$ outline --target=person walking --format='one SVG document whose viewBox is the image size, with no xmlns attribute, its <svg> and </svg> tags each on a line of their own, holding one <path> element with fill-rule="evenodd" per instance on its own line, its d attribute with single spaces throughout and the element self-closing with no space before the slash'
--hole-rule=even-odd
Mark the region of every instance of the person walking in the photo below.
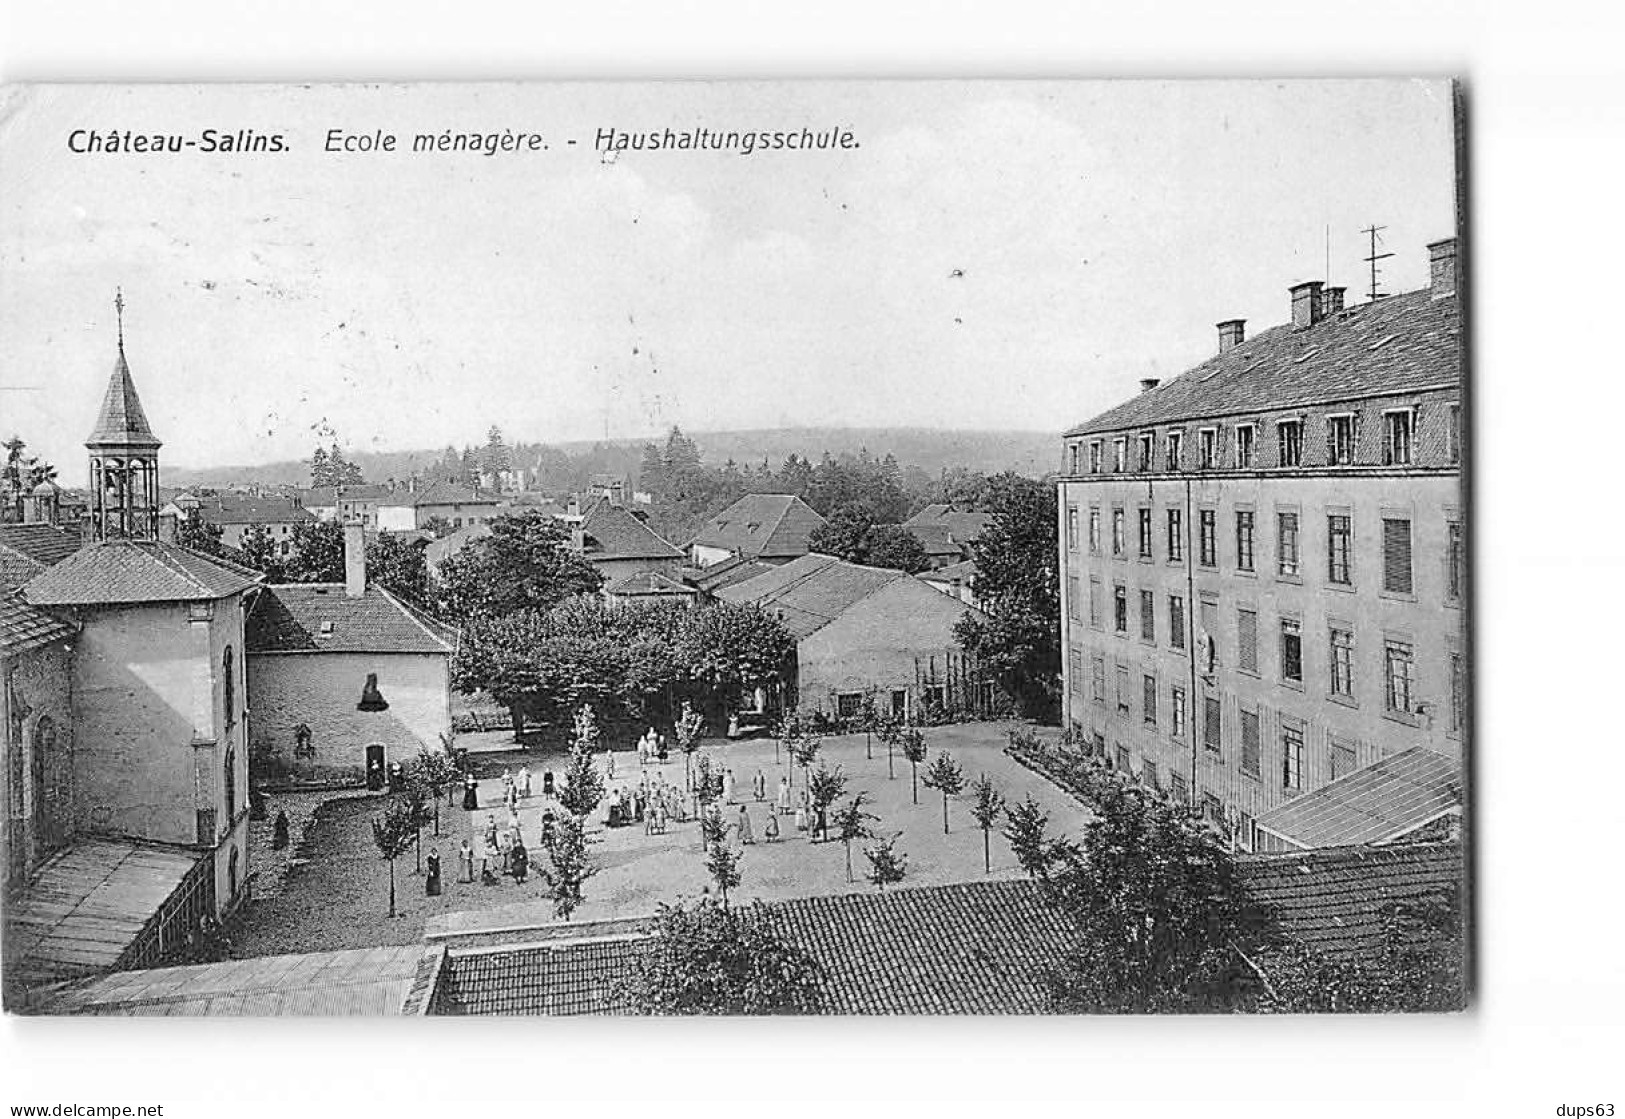
<svg viewBox="0 0 1625 1119">
<path fill-rule="evenodd" d="M 728 804 L 735 803 L 735 778 L 731 768 L 725 770 L 722 777 L 722 787 L 723 803 Z"/>
<path fill-rule="evenodd" d="M 778 788 L 778 793 L 776 805 L 777 813 L 788 815 L 792 810 L 790 785 L 788 778 L 781 777 Z"/>
<path fill-rule="evenodd" d="M 766 780 L 765 775 L 762 770 L 758 769 L 755 774 L 752 784 L 753 799 L 758 802 L 763 802 L 766 798 Z"/>
<path fill-rule="evenodd" d="M 531 797 L 532 793 L 532 776 L 531 772 L 527 766 L 522 766 L 519 771 L 518 782 L 520 796 L 527 799 Z"/>
<path fill-rule="evenodd" d="M 778 814 L 775 812 L 770 812 L 765 828 L 765 838 L 767 842 L 772 843 L 777 842 L 780 837 L 780 826 Z"/>
<path fill-rule="evenodd" d="M 463 808 L 467 811 L 475 811 L 479 809 L 478 788 L 478 780 L 471 771 L 464 778 L 464 787 Z"/>
<path fill-rule="evenodd" d="M 511 854 L 512 874 L 517 884 L 524 885 L 528 876 L 529 864 L 528 852 L 520 839 L 516 838 Z"/>
<path fill-rule="evenodd" d="M 742 803 L 738 805 L 738 817 L 737 826 L 740 839 L 742 844 L 753 845 L 755 841 L 753 829 L 746 805 Z"/>
<path fill-rule="evenodd" d="M 441 876 L 441 864 L 437 849 L 431 849 L 425 860 L 425 892 L 427 897 L 435 897 L 440 896 L 442 891 Z"/>
<path fill-rule="evenodd" d="M 469 838 L 464 838 L 461 843 L 459 851 L 459 857 L 461 865 L 460 881 L 471 884 L 474 880 L 474 850 Z"/>
</svg>

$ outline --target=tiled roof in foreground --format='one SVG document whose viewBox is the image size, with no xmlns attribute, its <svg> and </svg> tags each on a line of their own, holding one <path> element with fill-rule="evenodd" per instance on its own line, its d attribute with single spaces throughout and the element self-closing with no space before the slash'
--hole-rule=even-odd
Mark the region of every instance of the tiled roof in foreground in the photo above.
<svg viewBox="0 0 1625 1119">
<path fill-rule="evenodd" d="M 1031 882 L 1000 880 L 807 898 L 766 906 L 782 937 L 809 952 L 828 974 L 826 1014 L 996 1014 L 1041 1013 L 1048 1009 L 1046 974 L 1060 963 L 1076 935 Z M 623 1014 L 630 1010 L 616 991 L 640 964 L 650 942 L 648 934 L 627 934 L 623 926 L 614 936 L 448 953 L 443 976 L 438 1012 L 457 1014 Z"/>
<path fill-rule="evenodd" d="M 18 597 L 0 592 L 0 656 L 10 656 L 73 637 L 76 631 L 74 627 L 41 610 L 30 606 Z"/>
<path fill-rule="evenodd" d="M 250 653 L 368 652 L 448 654 L 456 651 L 457 632 L 413 608 L 376 584 L 369 584 L 361 596 L 349 597 L 343 584 L 281 584 L 267 587 L 255 603 L 245 623 L 245 643 Z"/>
<path fill-rule="evenodd" d="M 148 540 L 117 540 L 84 546 L 36 577 L 24 587 L 25 598 L 33 605 L 69 606 L 217 600 L 253 587 L 263 577 L 257 572 L 220 557 L 213 557 L 180 545 Z"/>
<path fill-rule="evenodd" d="M 1309 848 L 1388 843 L 1449 813 L 1459 811 L 1463 803 L 1461 766 L 1456 759 L 1419 746 L 1375 762 L 1312 792 L 1298 797 L 1259 817 L 1258 827 L 1296 847 Z"/>
<path fill-rule="evenodd" d="M 1466 884 L 1466 866 L 1461 844 L 1452 842 L 1369 847 L 1363 846 L 1333 848 L 1275 856 L 1244 856 L 1237 860 L 1238 877 L 1252 897 L 1264 906 L 1276 923 L 1275 933 L 1304 944 L 1329 957 L 1359 957 L 1379 949 L 1384 939 L 1383 909 L 1397 902 L 1445 901 Z"/>
<path fill-rule="evenodd" d="M 1279 325 L 1209 358 L 1178 377 L 1140 394 L 1068 431 L 1068 436 L 1137 428 L 1221 415 L 1341 402 L 1380 394 L 1411 392 L 1459 383 L 1462 351 L 1457 300 L 1453 297 L 1435 299 L 1427 288 L 1345 308 L 1310 326 Z"/>
</svg>

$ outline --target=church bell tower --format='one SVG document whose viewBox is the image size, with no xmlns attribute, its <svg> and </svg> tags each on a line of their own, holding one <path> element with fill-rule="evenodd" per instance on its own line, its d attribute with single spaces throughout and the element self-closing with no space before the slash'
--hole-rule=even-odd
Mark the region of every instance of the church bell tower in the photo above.
<svg viewBox="0 0 1625 1119">
<path fill-rule="evenodd" d="M 85 444 L 90 454 L 90 516 L 96 541 L 123 539 L 156 539 L 158 534 L 159 491 L 158 452 L 162 442 L 153 434 L 135 389 L 125 355 L 122 318 L 124 303 L 121 290 L 114 299 L 118 318 L 118 356 L 95 427 Z"/>
</svg>

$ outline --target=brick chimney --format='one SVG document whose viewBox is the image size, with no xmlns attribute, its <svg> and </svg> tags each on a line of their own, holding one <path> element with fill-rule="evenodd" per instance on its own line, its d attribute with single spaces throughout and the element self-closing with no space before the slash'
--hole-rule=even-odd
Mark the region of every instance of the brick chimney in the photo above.
<svg viewBox="0 0 1625 1119">
<path fill-rule="evenodd" d="M 1150 377 L 1142 378 L 1139 382 L 1140 388 L 1142 392 L 1148 392 L 1156 388 L 1160 383 L 1160 379 Z"/>
<path fill-rule="evenodd" d="M 1224 353 L 1245 341 L 1245 319 L 1233 319 L 1222 321 L 1217 324 L 1219 335 L 1219 352 Z"/>
<path fill-rule="evenodd" d="M 1456 238 L 1448 238 L 1428 245 L 1430 260 L 1430 280 L 1431 298 L 1438 299 L 1456 294 Z"/>
<path fill-rule="evenodd" d="M 344 527 L 345 589 L 347 597 L 358 598 L 364 596 L 366 584 L 365 535 L 363 526 L 357 523 L 346 523 Z"/>
<path fill-rule="evenodd" d="M 1344 309 L 1345 286 L 1329 286 L 1323 289 L 1321 301 L 1322 309 L 1320 318 L 1326 318 L 1338 313 Z"/>
<path fill-rule="evenodd" d="M 1302 328 L 1310 326 L 1320 321 L 1322 308 L 1322 281 L 1309 281 L 1295 285 L 1290 288 L 1292 319 L 1294 327 Z"/>
</svg>

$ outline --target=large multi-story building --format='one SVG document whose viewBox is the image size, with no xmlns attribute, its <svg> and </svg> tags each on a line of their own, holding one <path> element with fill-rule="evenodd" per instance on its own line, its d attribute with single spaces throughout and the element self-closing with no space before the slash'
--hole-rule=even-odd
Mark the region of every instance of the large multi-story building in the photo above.
<svg viewBox="0 0 1625 1119">
<path fill-rule="evenodd" d="M 1396 767 L 1426 774 L 1436 796 L 1457 797 L 1466 718 L 1464 501 L 1461 487 L 1463 346 L 1454 239 L 1431 244 L 1431 284 L 1423 289 L 1345 307 L 1342 289 L 1311 282 L 1292 287 L 1290 321 L 1248 340 L 1242 320 L 1220 322 L 1217 354 L 1167 383 L 1143 382 L 1140 395 L 1067 432 L 1059 496 L 1065 716 L 1112 764 L 1224 821 L 1242 848 L 1313 845 L 1270 821 L 1328 784 L 1413 750 L 1425 764 Z M 1400 811 L 1385 839 L 1431 822 L 1431 809 Z M 1369 781 L 1338 785 L 1354 797 Z"/>
</svg>

